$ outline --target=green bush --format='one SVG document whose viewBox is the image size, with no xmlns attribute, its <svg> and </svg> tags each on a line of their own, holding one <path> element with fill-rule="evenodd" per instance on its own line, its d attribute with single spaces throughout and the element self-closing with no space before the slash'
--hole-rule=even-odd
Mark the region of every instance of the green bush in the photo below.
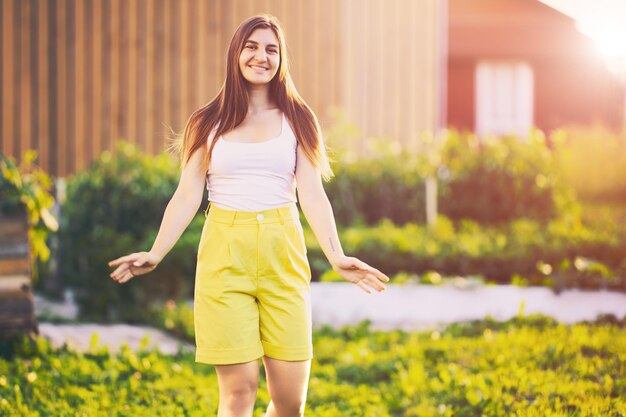
<svg viewBox="0 0 626 417">
<path fill-rule="evenodd" d="M 50 232 L 58 231 L 58 221 L 49 210 L 54 205 L 54 198 L 51 192 L 53 185 L 52 179 L 45 171 L 35 164 L 37 157 L 37 151 L 27 149 L 18 165 L 15 159 L 0 152 L 0 217 L 5 216 L 10 217 L 23 215 L 27 219 L 29 227 L 28 235 L 32 257 L 32 277 L 34 282 L 40 282 L 39 278 L 47 272 L 49 266 L 50 250 L 47 242 Z"/>
<path fill-rule="evenodd" d="M 479 142 L 474 135 L 450 130 L 437 139 L 424 134 L 417 144 L 403 147 L 395 140 L 368 139 L 363 146 L 368 150 L 358 155 L 349 149 L 338 150 L 340 158 L 333 167 L 336 177 L 325 186 L 339 225 L 345 226 L 361 224 L 373 225 L 386 218 L 399 225 L 409 222 L 425 223 L 425 197 L 424 180 L 429 174 L 438 177 L 438 204 L 440 213 L 455 221 L 470 219 L 483 224 L 503 224 L 515 219 L 526 218 L 546 222 L 571 209 L 574 199 L 571 189 L 564 185 L 555 158 L 557 138 L 548 142 L 540 131 L 534 131 L 528 138 L 506 137 L 485 139 Z"/>
<path fill-rule="evenodd" d="M 583 201 L 601 202 L 619 204 L 623 207 L 626 202 L 626 129 L 619 133 L 612 132 L 600 126 L 586 128 L 559 129 L 552 134 L 561 143 L 560 150 L 556 155 L 556 161 L 562 172 L 563 181 L 575 190 L 579 199 Z"/>
<path fill-rule="evenodd" d="M 331 182 L 323 184 L 331 202 L 337 223 L 343 226 L 355 224 L 373 224 L 384 218 L 388 218 L 399 224 L 414 221 L 425 222 L 425 196 L 421 164 L 414 153 L 402 148 L 394 141 L 371 141 L 369 145 L 377 149 L 372 155 L 356 158 L 347 149 L 343 155 L 343 160 L 334 167 L 335 177 Z"/>
<path fill-rule="evenodd" d="M 151 273 L 133 280 L 122 286 L 110 279 L 108 261 L 133 252 L 150 250 L 158 231 L 165 209 L 178 184 L 179 162 L 166 153 L 155 157 L 142 154 L 132 145 L 121 141 L 113 152 L 103 152 L 87 171 L 81 172 L 67 180 L 67 199 L 62 205 L 60 272 L 66 284 L 76 290 L 76 299 L 84 319 L 97 320 L 125 320 L 131 322 L 139 320 L 145 315 L 150 302 L 171 297 L 192 295 L 197 247 L 204 217 L 198 215 L 159 266 Z"/>
<path fill-rule="evenodd" d="M 575 217 L 556 219 L 545 224 L 527 219 L 518 219 L 506 225 L 486 227 L 468 219 L 456 223 L 441 215 L 433 228 L 411 222 L 398 227 L 389 220 L 383 220 L 377 226 L 367 227 L 358 226 L 339 229 L 340 240 L 346 254 L 357 257 L 374 266 L 390 276 L 402 272 L 419 274 L 434 271 L 444 275 L 483 276 L 489 281 L 504 284 L 510 283 L 520 276 L 525 277 L 530 285 L 550 285 L 558 290 L 571 287 L 594 289 L 602 288 L 626 291 L 626 225 L 605 224 L 583 225 Z M 318 280 L 330 268 L 309 227 L 305 225 L 305 237 L 314 280 Z"/>
<path fill-rule="evenodd" d="M 512 137 L 488 137 L 479 142 L 474 135 L 452 132 L 447 136 L 443 149 L 442 161 L 449 173 L 445 180 L 440 181 L 441 191 L 439 201 L 440 213 L 455 221 L 466 219 L 474 220 L 482 224 L 504 224 L 516 219 L 525 218 L 546 222 L 563 214 L 575 200 L 571 190 L 564 185 L 554 155 L 560 151 L 555 145 L 550 150 L 542 132 L 535 131 L 526 138 Z"/>
</svg>

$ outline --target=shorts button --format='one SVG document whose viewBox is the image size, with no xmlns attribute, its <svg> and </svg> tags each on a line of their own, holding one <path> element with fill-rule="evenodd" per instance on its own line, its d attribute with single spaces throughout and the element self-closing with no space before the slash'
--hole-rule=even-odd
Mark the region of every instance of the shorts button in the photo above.
<svg viewBox="0 0 626 417">
<path fill-rule="evenodd" d="M 257 217 L 258 221 L 262 221 L 264 217 L 263 214 L 258 214 Z"/>
</svg>

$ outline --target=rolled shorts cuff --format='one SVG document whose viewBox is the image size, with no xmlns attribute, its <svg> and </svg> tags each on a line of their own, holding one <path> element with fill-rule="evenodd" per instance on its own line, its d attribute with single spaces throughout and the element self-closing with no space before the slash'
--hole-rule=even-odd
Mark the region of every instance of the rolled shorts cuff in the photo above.
<svg viewBox="0 0 626 417">
<path fill-rule="evenodd" d="M 288 361 L 302 361 L 310 359 L 313 357 L 313 352 L 312 345 L 297 347 L 282 347 L 262 340 L 261 341 L 265 355 L 271 358 Z"/>
<path fill-rule="evenodd" d="M 195 361 L 200 363 L 213 364 L 232 364 L 249 362 L 261 358 L 264 354 L 261 342 L 247 347 L 235 349 L 215 349 L 199 347 L 196 348 Z"/>
</svg>

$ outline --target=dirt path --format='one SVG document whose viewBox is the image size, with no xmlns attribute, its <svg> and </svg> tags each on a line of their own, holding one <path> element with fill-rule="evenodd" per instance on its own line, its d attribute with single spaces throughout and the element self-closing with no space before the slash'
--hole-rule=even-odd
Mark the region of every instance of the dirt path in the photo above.
<svg viewBox="0 0 626 417">
<path fill-rule="evenodd" d="M 59 324 L 40 322 L 39 327 L 40 334 L 50 340 L 53 346 L 59 347 L 66 343 L 78 351 L 84 352 L 89 350 L 92 335 L 97 332 L 98 338 L 97 345 L 106 345 L 112 353 L 118 352 L 124 342 L 133 350 L 137 350 L 140 346 L 144 337 L 148 338 L 148 349 L 156 349 L 165 354 L 174 354 L 178 352 L 179 347 L 184 351 L 191 352 L 195 351 L 195 346 L 179 340 L 158 329 L 152 327 L 120 324 L 111 325 L 89 324 Z"/>
<path fill-rule="evenodd" d="M 622 319 L 626 314 L 626 294 L 606 291 L 591 291 L 569 290 L 557 295 L 547 288 L 534 287 L 526 288 L 505 285 L 497 286 L 472 286 L 388 285 L 386 292 L 368 294 L 355 285 L 348 283 L 311 283 L 313 325 L 329 324 L 334 327 L 356 324 L 367 319 L 371 320 L 372 328 L 386 330 L 397 328 L 408 330 L 417 330 L 443 328 L 447 323 L 481 319 L 490 314 L 495 320 L 505 320 L 518 314 L 523 302 L 523 314 L 542 313 L 553 317 L 560 322 L 572 323 L 584 320 L 593 320 L 601 313 L 611 313 Z M 98 332 L 99 344 L 108 345 L 111 351 L 117 351 L 125 342 L 133 349 L 138 349 L 144 337 L 149 337 L 148 348 L 156 347 L 164 353 L 173 354 L 179 349 L 194 352 L 194 345 L 179 340 L 158 329 L 145 326 L 137 326 L 122 324 L 110 325 L 86 324 L 56 324 L 40 321 L 40 333 L 51 340 L 53 345 L 59 346 L 66 342 L 82 351 L 88 350 L 93 333 Z M 78 310 L 70 301 L 62 304 L 49 302 L 35 294 L 36 311 L 40 314 L 45 311 L 47 315 L 75 319 Z"/>
<path fill-rule="evenodd" d="M 448 323 L 480 319 L 490 314 L 497 320 L 505 320 L 517 315 L 522 302 L 524 314 L 540 313 L 550 316 L 563 323 L 572 323 L 584 320 L 593 320 L 601 313 L 611 313 L 622 319 L 626 314 L 626 294 L 617 292 L 568 290 L 556 296 L 549 288 L 533 287 L 521 287 L 506 285 L 474 287 L 435 286 L 427 285 L 388 285 L 386 292 L 369 294 L 350 283 L 321 284 L 312 285 L 313 323 L 326 323 L 336 326 L 347 324 L 355 324 L 366 319 L 372 320 L 372 327 L 382 329 L 402 328 L 406 330 L 432 328 L 436 328 Z"/>
</svg>

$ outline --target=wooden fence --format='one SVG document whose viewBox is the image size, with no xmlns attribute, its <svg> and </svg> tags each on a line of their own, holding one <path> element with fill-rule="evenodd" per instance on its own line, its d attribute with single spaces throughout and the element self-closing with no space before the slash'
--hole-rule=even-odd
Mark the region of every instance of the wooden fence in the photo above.
<svg viewBox="0 0 626 417">
<path fill-rule="evenodd" d="M 285 29 L 294 80 L 300 92 L 318 115 L 324 129 L 332 122 L 330 108 L 342 108 L 366 135 L 389 136 L 409 144 L 423 130 L 432 130 L 441 125 L 445 50 L 443 0 L 145 0 L 3 0 L 0 9 L 1 37 L 0 46 L 2 90 L 0 104 L 0 150 L 19 159 L 26 148 L 39 150 L 39 165 L 55 176 L 64 177 L 84 168 L 104 150 L 111 149 L 117 140 L 125 139 L 137 144 L 146 152 L 157 153 L 164 149 L 167 126 L 180 131 L 193 110 L 203 105 L 215 96 L 224 79 L 226 49 L 239 22 L 256 13 L 267 12 L 278 17 Z"/>
</svg>

